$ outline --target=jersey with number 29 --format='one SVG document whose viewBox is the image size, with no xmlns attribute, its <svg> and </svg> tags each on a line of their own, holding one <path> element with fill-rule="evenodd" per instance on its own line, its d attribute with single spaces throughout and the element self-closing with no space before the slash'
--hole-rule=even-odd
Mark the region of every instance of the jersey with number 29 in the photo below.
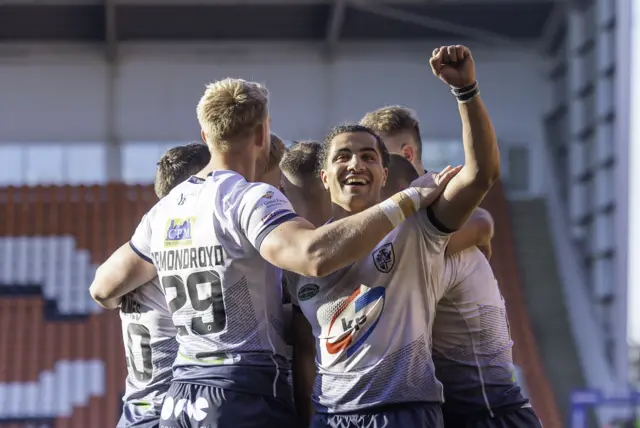
<svg viewBox="0 0 640 428">
<path fill-rule="evenodd" d="M 276 396 L 276 380 L 282 375 L 284 380 L 289 373 L 283 329 L 281 271 L 260 257 L 259 249 L 262 241 L 274 228 L 296 216 L 288 200 L 275 187 L 262 183 L 250 183 L 233 171 L 215 171 L 205 180 L 193 177 L 176 187 L 147 213 L 132 238 L 131 245 L 142 257 L 154 263 L 177 331 L 180 348 L 175 364 L 174 379 L 208 384 L 213 386 Z M 261 374 L 271 381 L 260 383 Z"/>
<path fill-rule="evenodd" d="M 123 414 L 117 428 L 127 428 L 143 421 L 158 420 L 163 401 L 172 379 L 172 365 L 176 357 L 178 349 L 176 338 L 176 329 L 173 323 L 158 281 L 155 279 L 124 296 L 120 308 L 120 314 L 128 373 L 126 381 L 126 389 L 123 398 Z"/>
<path fill-rule="evenodd" d="M 436 378 L 430 350 L 431 327 L 434 318 L 444 260 L 444 252 L 448 239 L 448 234 L 438 231 L 431 222 L 426 211 L 422 209 L 385 237 L 370 255 L 348 267 L 322 278 L 307 278 L 287 273 L 286 279 L 294 304 L 298 306 L 309 321 L 316 339 L 317 372 L 312 399 L 318 411 L 327 413 L 354 412 L 395 403 L 442 402 L 442 387 Z"/>
</svg>

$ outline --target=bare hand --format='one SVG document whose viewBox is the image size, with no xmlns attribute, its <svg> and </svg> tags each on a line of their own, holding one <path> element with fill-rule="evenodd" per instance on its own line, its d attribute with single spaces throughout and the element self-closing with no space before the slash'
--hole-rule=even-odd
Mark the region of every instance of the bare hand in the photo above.
<svg viewBox="0 0 640 428">
<path fill-rule="evenodd" d="M 445 83 L 455 88 L 462 88 L 471 85 L 476 81 L 475 74 L 475 64 L 470 51 L 467 47 L 460 45 L 454 45 L 450 46 L 443 46 L 434 50 L 430 59 L 430 63 L 433 74 Z"/>
<path fill-rule="evenodd" d="M 415 187 L 421 195 L 421 208 L 425 208 L 435 202 L 444 190 L 449 181 L 462 169 L 462 166 L 452 167 L 449 165 L 440 172 L 438 173 L 427 173 L 417 179 L 411 183 L 411 187 Z"/>
</svg>

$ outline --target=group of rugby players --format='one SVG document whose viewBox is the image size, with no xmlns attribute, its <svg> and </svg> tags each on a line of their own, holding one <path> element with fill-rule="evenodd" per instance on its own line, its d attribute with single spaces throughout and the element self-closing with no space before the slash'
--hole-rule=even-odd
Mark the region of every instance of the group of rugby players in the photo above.
<svg viewBox="0 0 640 428">
<path fill-rule="evenodd" d="M 429 174 L 422 167 L 419 124 L 412 111 L 403 107 L 386 107 L 366 114 L 359 124 L 336 126 L 321 144 L 304 140 L 286 148 L 270 131 L 267 89 L 258 83 L 228 78 L 208 85 L 196 109 L 204 144 L 191 144 L 170 149 L 159 162 L 154 188 L 160 200 L 142 219 L 131 239 L 98 268 L 90 293 L 106 309 L 120 308 L 128 369 L 123 411 L 118 427 L 278 428 L 311 427 L 375 428 L 468 427 L 540 427 L 540 423 L 515 380 L 505 306 L 489 264 L 493 219 L 478 206 L 499 175 L 499 152 L 491 121 L 480 97 L 473 58 L 468 48 L 459 45 L 435 48 L 429 61 L 434 74 L 450 87 L 461 116 L 465 165 Z"/>
</svg>

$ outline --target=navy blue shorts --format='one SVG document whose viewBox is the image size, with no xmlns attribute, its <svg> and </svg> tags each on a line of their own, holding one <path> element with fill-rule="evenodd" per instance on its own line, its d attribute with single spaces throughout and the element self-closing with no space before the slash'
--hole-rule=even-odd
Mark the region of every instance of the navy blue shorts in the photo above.
<svg viewBox="0 0 640 428">
<path fill-rule="evenodd" d="M 159 428 L 160 418 L 159 409 L 148 407 L 144 408 L 135 404 L 125 403 L 123 406 L 123 412 L 116 428 Z"/>
<path fill-rule="evenodd" d="M 445 428 L 542 428 L 542 424 L 531 407 L 519 407 L 519 408 L 507 410 L 502 412 L 498 409 L 493 417 L 488 415 L 482 418 L 478 418 L 465 420 L 459 417 L 452 415 L 444 414 Z"/>
<path fill-rule="evenodd" d="M 212 428 L 298 428 L 298 418 L 292 401 L 284 398 L 277 398 L 261 395 L 244 393 L 216 387 L 177 382 L 173 382 L 166 396 L 161 413 L 160 428 L 199 428 L 203 427 Z"/>
<path fill-rule="evenodd" d="M 362 413 L 345 413 L 337 414 L 315 413 L 312 418 L 310 428 L 441 428 L 444 426 L 440 404 L 424 404 L 406 405 L 392 405 L 379 409 L 374 408 Z"/>
</svg>

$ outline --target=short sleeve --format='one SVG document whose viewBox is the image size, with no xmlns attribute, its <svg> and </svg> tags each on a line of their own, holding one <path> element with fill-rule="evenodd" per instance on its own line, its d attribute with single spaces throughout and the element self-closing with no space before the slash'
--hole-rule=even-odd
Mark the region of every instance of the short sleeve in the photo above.
<svg viewBox="0 0 640 428">
<path fill-rule="evenodd" d="M 136 229 L 129 243 L 134 252 L 147 262 L 152 263 L 151 254 L 151 227 L 149 213 L 144 215 Z"/>
<path fill-rule="evenodd" d="M 413 220 L 426 240 L 430 251 L 436 253 L 440 253 L 444 251 L 449 241 L 452 231 L 442 231 L 437 225 L 437 221 L 433 216 L 432 210 L 426 209 L 422 209 L 414 215 Z"/>
<path fill-rule="evenodd" d="M 290 202 L 281 192 L 274 187 L 270 185 L 262 183 L 252 183 L 244 194 L 238 206 L 237 216 L 237 221 L 242 232 L 256 249 L 259 250 L 262 242 L 269 233 L 278 226 L 283 223 L 297 217 Z"/>
</svg>

